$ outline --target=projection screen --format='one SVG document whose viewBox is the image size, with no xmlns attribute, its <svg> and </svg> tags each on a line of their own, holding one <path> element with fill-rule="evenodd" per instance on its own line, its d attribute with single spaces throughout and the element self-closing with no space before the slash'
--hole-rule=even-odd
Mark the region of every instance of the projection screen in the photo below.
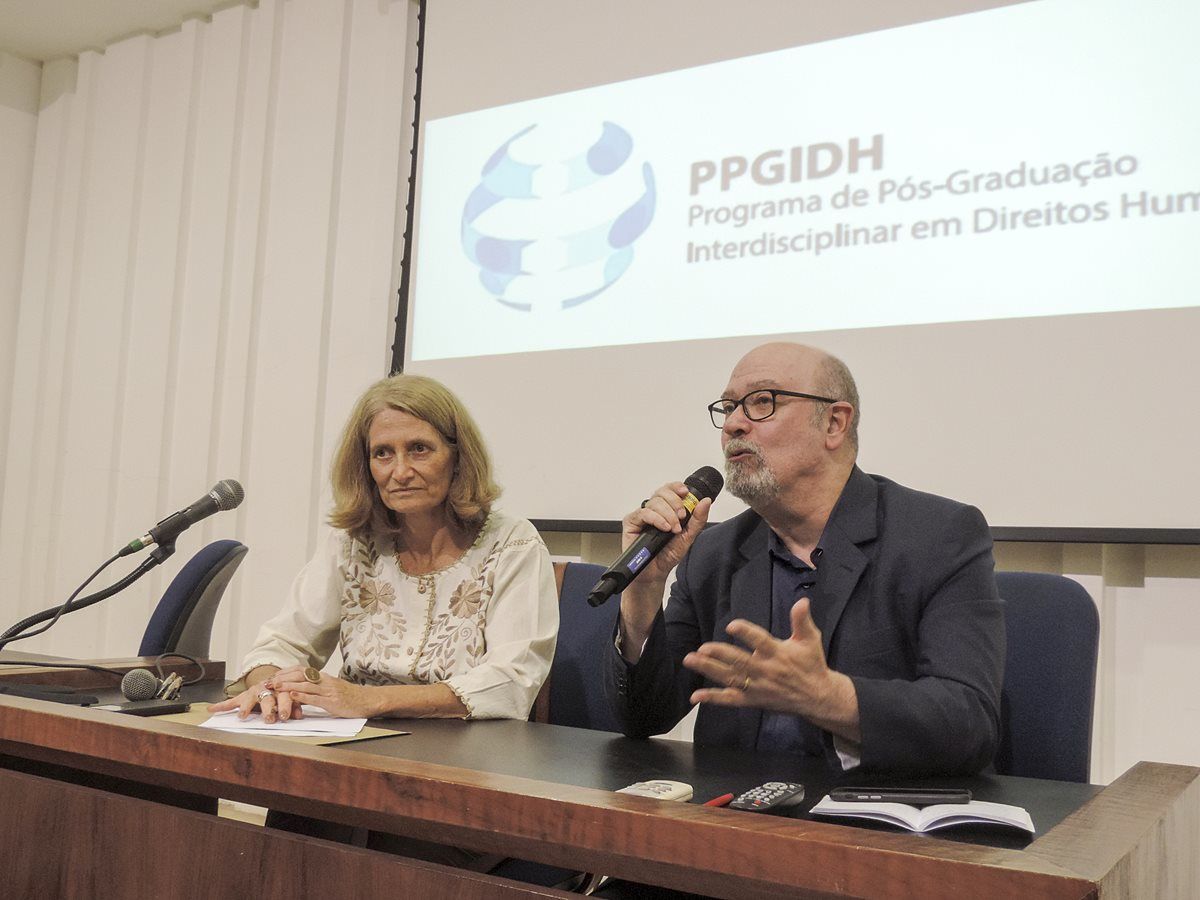
<svg viewBox="0 0 1200 900">
<path fill-rule="evenodd" d="M 441 378 L 466 400 L 494 451 L 506 509 L 537 520 L 616 520 L 662 482 L 720 462 L 719 436 L 705 414 L 741 353 L 767 339 L 799 340 L 833 351 L 855 372 L 862 396 L 861 466 L 912 486 L 977 504 L 994 526 L 1191 528 L 1197 525 L 1200 378 L 1194 349 L 1200 332 L 1200 118 L 1199 5 L 1189 0 L 1032 0 L 1028 2 L 717 2 L 710 0 L 485 3 L 460 1 L 427 4 L 417 191 L 405 370 Z M 713 518 L 735 515 L 741 503 L 723 496 Z"/>
</svg>

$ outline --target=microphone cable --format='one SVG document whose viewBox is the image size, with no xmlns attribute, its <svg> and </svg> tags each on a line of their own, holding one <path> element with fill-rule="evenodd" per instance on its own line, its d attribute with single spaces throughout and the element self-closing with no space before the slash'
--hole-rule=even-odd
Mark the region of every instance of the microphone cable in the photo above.
<svg viewBox="0 0 1200 900">
<path fill-rule="evenodd" d="M 75 602 L 73 598 L 105 568 L 122 555 L 119 553 L 108 560 L 81 585 L 64 604 L 41 611 L 32 615 L 10 627 L 0 635 L 0 649 L 13 641 L 40 634 L 49 629 L 64 614 L 86 608 L 124 590 L 169 556 L 169 552 L 160 547 L 155 549 L 137 568 L 112 585 Z M 50 618 L 54 620 L 39 631 L 21 634 L 29 628 Z"/>
<path fill-rule="evenodd" d="M 166 677 L 163 670 L 162 661 L 167 658 L 171 657 L 184 659 L 199 669 L 199 674 L 195 677 L 187 681 L 183 681 L 181 686 L 189 686 L 203 681 L 206 673 L 203 663 L 190 655 L 178 652 L 169 652 L 158 655 L 155 659 L 154 665 L 160 680 Z"/>
<path fill-rule="evenodd" d="M 13 642 L 41 634 L 50 628 L 67 612 L 73 609 L 72 603 L 82 590 L 89 584 L 105 569 L 120 557 L 119 553 L 112 556 L 98 567 L 60 606 L 42 612 L 28 618 L 7 629 L 0 637 L 0 649 Z M 28 628 L 52 615 L 50 622 L 38 630 L 22 633 Z M 96 602 L 90 596 L 87 601 Z M 104 598 L 99 596 L 97 600 Z"/>
<path fill-rule="evenodd" d="M 53 668 L 58 669 L 81 669 L 115 676 L 122 679 L 126 673 L 122 671 L 97 665 L 71 661 L 65 659 L 61 661 L 31 660 L 6 660 L 0 661 L 0 666 Z"/>
<path fill-rule="evenodd" d="M 53 668 L 58 669 L 81 669 L 114 676 L 124 681 L 132 672 L 141 672 L 154 678 L 147 668 L 135 668 L 124 671 L 97 665 L 68 660 L 58 661 L 32 660 L 2 660 L 0 666 Z M 187 654 L 176 652 L 167 652 L 154 657 L 153 665 L 158 674 L 157 682 L 161 683 L 167 677 L 163 669 L 163 660 L 171 657 L 183 659 L 197 667 L 200 672 L 193 678 L 181 682 L 180 687 L 194 685 L 204 680 L 206 673 L 205 665 L 197 659 Z"/>
</svg>

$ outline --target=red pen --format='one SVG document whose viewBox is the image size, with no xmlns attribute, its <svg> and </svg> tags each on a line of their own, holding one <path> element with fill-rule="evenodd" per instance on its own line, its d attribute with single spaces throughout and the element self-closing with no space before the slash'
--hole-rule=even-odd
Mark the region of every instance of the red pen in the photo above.
<svg viewBox="0 0 1200 900">
<path fill-rule="evenodd" d="M 726 793 L 726 794 L 713 798 L 703 804 L 704 806 L 711 807 L 722 807 L 726 806 L 734 799 L 735 795 L 732 793 Z"/>
</svg>

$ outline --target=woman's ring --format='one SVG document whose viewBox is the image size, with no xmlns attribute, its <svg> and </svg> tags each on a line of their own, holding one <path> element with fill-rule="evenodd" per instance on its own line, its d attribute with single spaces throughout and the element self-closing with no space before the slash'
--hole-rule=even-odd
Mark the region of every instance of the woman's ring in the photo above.
<svg viewBox="0 0 1200 900">
<path fill-rule="evenodd" d="M 266 687 L 257 694 L 257 700 L 261 702 L 261 701 L 267 697 L 272 697 L 276 694 L 274 691 Z"/>
<path fill-rule="evenodd" d="M 743 682 L 740 689 L 743 693 L 744 692 L 748 691 L 751 685 L 751 677 L 747 674 L 745 674 Z"/>
<path fill-rule="evenodd" d="M 303 675 L 306 681 L 317 685 L 321 679 L 321 672 L 314 667 L 310 666 L 304 669 Z"/>
</svg>

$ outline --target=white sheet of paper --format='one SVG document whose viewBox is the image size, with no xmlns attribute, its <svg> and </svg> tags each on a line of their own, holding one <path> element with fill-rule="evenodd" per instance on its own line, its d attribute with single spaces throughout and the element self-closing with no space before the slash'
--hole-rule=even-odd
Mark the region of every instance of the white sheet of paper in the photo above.
<svg viewBox="0 0 1200 900">
<path fill-rule="evenodd" d="M 257 710 L 244 720 L 239 719 L 236 711 L 214 714 L 200 726 L 240 733 L 294 736 L 323 736 L 350 737 L 360 733 L 366 722 L 366 718 L 350 718 L 336 717 L 315 706 L 303 705 L 304 718 L 266 723 Z"/>
</svg>

